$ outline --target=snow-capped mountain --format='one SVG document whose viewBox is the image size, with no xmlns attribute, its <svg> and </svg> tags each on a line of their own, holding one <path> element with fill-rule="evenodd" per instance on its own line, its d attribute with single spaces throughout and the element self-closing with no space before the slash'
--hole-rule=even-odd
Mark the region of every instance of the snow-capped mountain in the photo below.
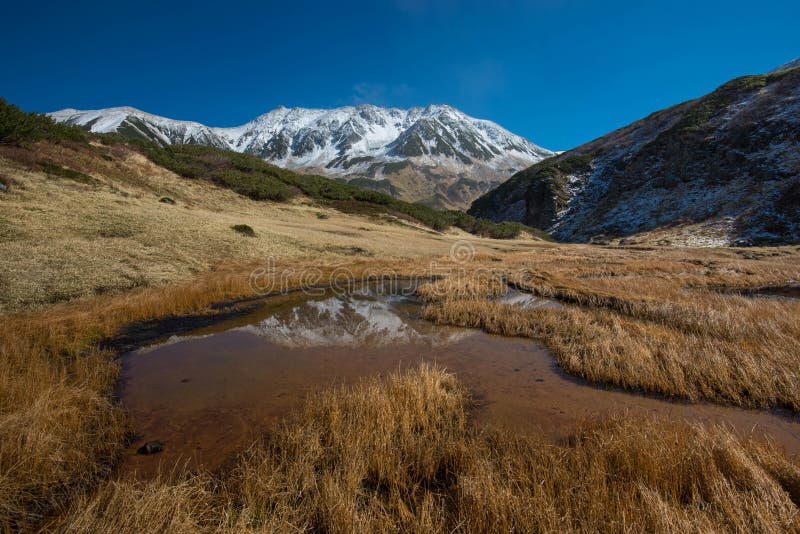
<svg viewBox="0 0 800 534">
<path fill-rule="evenodd" d="M 794 60 L 764 75 L 744 76 L 730 81 L 708 95 L 662 110 L 632 124 L 524 170 L 474 202 L 468 213 L 497 221 L 512 220 L 549 230 L 558 240 L 607 242 L 619 238 L 687 245 L 775 244 L 800 243 L 800 60 Z"/>
<path fill-rule="evenodd" d="M 86 111 L 67 109 L 49 114 L 54 120 L 79 125 L 95 133 L 117 132 L 124 135 L 144 138 L 163 144 L 203 144 L 255 155 L 277 165 L 356 181 L 357 185 L 386 190 L 408 200 L 423 201 L 445 206 L 466 206 L 473 199 L 501 183 L 515 172 L 554 154 L 488 121 L 473 118 L 447 105 L 435 105 L 405 109 L 361 105 L 331 109 L 277 108 L 243 125 L 229 128 L 209 127 L 196 122 L 173 120 L 126 107 Z"/>
<path fill-rule="evenodd" d="M 273 343 L 287 347 L 302 348 L 325 346 L 387 346 L 410 343 L 425 344 L 431 346 L 447 345 L 469 336 L 471 332 L 459 329 L 431 328 L 429 323 L 409 316 L 402 309 L 402 297 L 372 294 L 368 291 L 330 297 L 323 300 L 309 300 L 290 309 L 281 310 L 255 325 L 243 326 L 241 330 L 269 339 Z"/>
</svg>

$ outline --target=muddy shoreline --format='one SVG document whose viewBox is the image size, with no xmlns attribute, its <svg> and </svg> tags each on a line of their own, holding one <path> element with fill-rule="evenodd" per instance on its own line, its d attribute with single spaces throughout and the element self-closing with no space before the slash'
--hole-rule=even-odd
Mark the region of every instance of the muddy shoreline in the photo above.
<svg viewBox="0 0 800 534">
<path fill-rule="evenodd" d="M 588 382 L 565 372 L 546 349 L 530 339 L 493 336 L 478 330 L 435 326 L 418 316 L 422 304 L 396 297 L 361 294 L 304 296 L 300 290 L 224 308 L 222 313 L 202 317 L 200 322 L 182 321 L 180 332 L 160 330 L 160 343 L 125 353 L 117 393 L 118 400 L 131 413 L 137 433 L 124 455 L 118 472 L 148 477 L 180 461 L 212 471 L 222 469 L 242 450 L 298 407 L 313 391 L 339 384 L 351 384 L 368 375 L 381 375 L 425 361 L 435 363 L 455 373 L 475 395 L 474 425 L 507 426 L 521 432 L 542 433 L 555 440 L 567 439 L 578 423 L 614 413 L 635 416 L 661 415 L 672 418 L 733 425 L 741 435 L 753 431 L 773 436 L 792 454 L 800 454 L 800 417 L 781 410 L 751 410 L 708 403 L 698 403 Z M 144 458 L 134 453 L 145 441 L 164 440 L 165 452 Z M 151 328 L 146 334 L 138 339 L 151 339 L 157 330 Z"/>
</svg>

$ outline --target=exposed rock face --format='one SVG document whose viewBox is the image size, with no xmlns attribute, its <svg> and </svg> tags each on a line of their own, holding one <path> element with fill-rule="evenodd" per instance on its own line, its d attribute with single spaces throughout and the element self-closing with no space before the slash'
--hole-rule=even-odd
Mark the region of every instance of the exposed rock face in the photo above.
<svg viewBox="0 0 800 534">
<path fill-rule="evenodd" d="M 421 201 L 441 207 L 468 207 L 470 202 L 519 170 L 554 154 L 488 121 L 472 118 L 449 106 L 441 105 L 401 109 L 364 105 L 331 109 L 278 108 L 244 125 L 231 128 L 212 128 L 196 122 L 178 121 L 153 115 L 128 107 L 88 111 L 68 109 L 49 114 L 56 120 L 78 125 L 97 133 L 115 132 L 132 137 L 144 138 L 160 144 L 201 144 L 252 154 L 283 167 L 308 171 L 348 180 L 359 179 L 359 185 L 365 186 L 365 180 L 382 183 L 374 187 L 409 201 Z"/>
<path fill-rule="evenodd" d="M 707 223 L 696 227 L 715 228 L 716 239 L 709 241 L 698 235 L 698 244 L 775 244 L 800 242 L 800 67 L 792 66 L 766 75 L 746 76 L 730 81 L 708 95 L 662 110 L 619 130 L 521 171 L 501 186 L 476 200 L 468 212 L 497 221 L 508 220 L 518 221 L 549 230 L 559 240 L 583 242 L 601 238 L 632 236 L 657 229 Z"/>
</svg>

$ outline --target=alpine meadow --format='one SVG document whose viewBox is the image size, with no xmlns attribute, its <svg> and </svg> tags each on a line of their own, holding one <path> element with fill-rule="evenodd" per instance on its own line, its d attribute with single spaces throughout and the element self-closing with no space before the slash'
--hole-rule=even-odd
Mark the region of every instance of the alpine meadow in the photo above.
<svg viewBox="0 0 800 534">
<path fill-rule="evenodd" d="M 0 97 L 0 532 L 200 533 L 790 532 L 800 533 L 800 63 L 792 38 L 798 6 L 735 2 L 662 6 L 516 0 L 492 7 L 478 2 L 437 0 L 331 4 L 304 0 L 295 4 L 166 4 L 9 7 L 6 69 Z"/>
</svg>

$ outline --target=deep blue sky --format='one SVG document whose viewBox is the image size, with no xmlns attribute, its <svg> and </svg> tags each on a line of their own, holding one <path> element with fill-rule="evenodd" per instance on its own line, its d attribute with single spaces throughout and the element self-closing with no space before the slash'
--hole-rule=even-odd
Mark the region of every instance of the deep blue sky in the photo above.
<svg viewBox="0 0 800 534">
<path fill-rule="evenodd" d="M 734 76 L 765 71 L 800 55 L 800 1 L 694 1 L 468 0 L 404 0 L 364 2 L 284 0 L 280 2 L 221 2 L 215 6 L 196 2 L 57 2 L 47 3 L 32 1 L 5 3 L 0 43 L 4 51 L 0 72 L 0 95 L 30 111 L 50 111 L 67 107 L 86 109 L 127 105 L 174 118 L 196 120 L 214 126 L 238 125 L 277 106 L 327 107 L 365 102 L 404 107 L 444 102 L 477 117 L 490 119 L 544 147 L 568 149 L 663 107 L 704 94 Z"/>
</svg>

